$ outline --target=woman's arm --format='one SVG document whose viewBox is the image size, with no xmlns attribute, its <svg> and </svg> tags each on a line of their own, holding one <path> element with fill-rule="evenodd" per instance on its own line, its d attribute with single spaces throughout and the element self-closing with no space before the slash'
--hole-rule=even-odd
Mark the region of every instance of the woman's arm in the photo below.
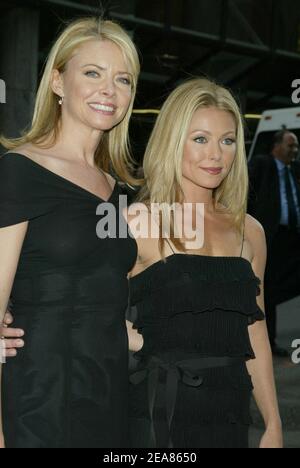
<svg viewBox="0 0 300 468">
<path fill-rule="evenodd" d="M 28 222 L 27 222 L 16 225 L 0 229 L 0 260 L 1 258 L 0 267 L 0 324 L 2 325 L 5 313 L 6 312 L 13 283 L 22 247 L 28 226 Z M 4 442 L 2 420 L 1 395 L 0 396 L 0 448 L 4 448 Z M 1 388 L 2 364 L 0 361 L 0 390 Z"/>
<path fill-rule="evenodd" d="M 266 426 L 266 431 L 261 441 L 260 448 L 282 448 L 283 444 L 282 435 L 282 428 L 276 393 L 272 355 L 265 321 L 260 321 L 249 327 L 250 340 L 256 357 L 256 359 L 248 361 L 247 365 L 248 371 L 252 378 L 254 389 L 254 397 L 262 415 Z M 264 277 L 266 264 L 267 254 L 266 242 L 264 230 L 260 224 L 248 215 L 246 224 L 247 228 L 247 238 L 253 250 L 253 257 L 252 266 L 255 274 L 261 281 L 261 293 L 256 300 L 259 306 L 264 312 Z"/>
<path fill-rule="evenodd" d="M 137 245 L 137 259 L 135 264 L 131 270 L 128 275 L 128 280 L 133 277 L 139 267 L 139 261 L 141 248 L 142 246 L 141 239 L 136 238 L 132 223 L 134 222 L 137 216 L 136 212 L 139 212 L 137 207 L 141 207 L 141 205 L 133 204 L 129 209 L 127 208 L 123 210 L 123 215 L 125 219 L 128 224 L 132 234 L 136 241 Z M 132 316 L 129 312 L 128 318 L 130 320 L 126 320 L 127 331 L 129 344 L 129 350 L 133 352 L 137 352 L 141 350 L 143 346 L 144 342 L 143 337 L 137 330 L 133 328 Z M 144 222 L 146 217 L 148 222 L 148 212 L 142 214 Z M 129 308 L 128 312 L 132 311 Z"/>
</svg>

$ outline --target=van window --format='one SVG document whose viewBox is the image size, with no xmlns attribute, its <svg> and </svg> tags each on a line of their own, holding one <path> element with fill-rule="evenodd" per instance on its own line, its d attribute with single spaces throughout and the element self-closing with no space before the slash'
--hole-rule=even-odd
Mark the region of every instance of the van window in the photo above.
<svg viewBox="0 0 300 468">
<path fill-rule="evenodd" d="M 280 130 L 275 130 L 277 131 L 271 131 L 263 132 L 259 133 L 257 138 L 251 159 L 256 157 L 258 155 L 263 155 L 270 154 L 273 139 L 274 135 Z M 296 134 L 300 143 L 300 129 L 298 128 L 296 129 L 288 129 L 292 132 Z M 300 159 L 300 155 L 298 155 L 298 159 Z"/>
</svg>

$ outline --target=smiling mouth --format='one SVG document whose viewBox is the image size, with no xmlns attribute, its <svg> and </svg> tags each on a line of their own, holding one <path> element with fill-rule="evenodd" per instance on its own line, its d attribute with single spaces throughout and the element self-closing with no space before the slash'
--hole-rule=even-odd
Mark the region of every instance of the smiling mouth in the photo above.
<svg viewBox="0 0 300 468">
<path fill-rule="evenodd" d="M 116 112 L 116 108 L 115 106 L 100 104 L 96 104 L 96 103 L 94 104 L 89 104 L 89 107 L 95 111 L 99 113 L 102 113 L 108 115 L 112 115 Z"/>
</svg>

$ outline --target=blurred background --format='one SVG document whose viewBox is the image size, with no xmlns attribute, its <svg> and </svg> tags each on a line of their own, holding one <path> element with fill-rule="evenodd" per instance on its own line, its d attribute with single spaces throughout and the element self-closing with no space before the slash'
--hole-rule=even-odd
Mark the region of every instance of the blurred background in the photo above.
<svg viewBox="0 0 300 468">
<path fill-rule="evenodd" d="M 0 103 L 0 131 L 9 136 L 17 136 L 30 123 L 37 87 L 43 66 L 53 41 L 64 24 L 72 18 L 92 14 L 101 15 L 118 21 L 129 31 L 139 50 L 142 62 L 142 69 L 131 127 L 131 137 L 135 159 L 141 164 L 146 143 L 162 103 L 170 92 L 188 76 L 208 76 L 231 88 L 239 103 L 245 116 L 246 128 L 247 152 L 249 160 L 259 154 L 269 152 L 273 134 L 284 128 L 291 130 L 300 138 L 300 103 L 291 97 L 295 89 L 291 86 L 295 80 L 300 79 L 300 0 L 114 0 L 110 1 L 82 0 L 0 0 L 0 79 L 5 81 L 5 102 Z M 290 358 L 275 358 L 275 369 L 278 386 L 287 447 L 300 447 L 300 365 L 293 364 Z M 300 300 L 297 298 L 281 305 L 278 311 L 278 343 L 290 350 L 293 339 L 300 338 Z M 254 447 L 257 443 L 263 426 L 254 406 L 253 409 L 255 425 L 251 438 Z"/>
<path fill-rule="evenodd" d="M 113 0 L 109 1 L 89 0 L 76 1 L 60 0 L 0 0 L 0 76 L 6 84 L 8 106 L 0 106 L 0 125 L 7 135 L 16 135 L 30 120 L 38 79 L 51 45 L 63 23 L 77 16 L 101 13 L 118 21 L 127 28 L 139 49 L 142 60 L 142 71 L 136 103 L 136 109 L 158 109 L 171 90 L 184 79 L 192 75 L 204 75 L 214 78 L 233 90 L 247 117 L 247 148 L 250 149 L 261 113 L 268 109 L 291 107 L 292 83 L 297 77 L 297 72 L 300 68 L 300 0 L 184 0 Z M 136 158 L 141 160 L 146 142 L 155 118 L 155 113 L 135 114 L 132 123 L 132 137 Z M 278 122 L 279 127 L 286 122 Z"/>
</svg>

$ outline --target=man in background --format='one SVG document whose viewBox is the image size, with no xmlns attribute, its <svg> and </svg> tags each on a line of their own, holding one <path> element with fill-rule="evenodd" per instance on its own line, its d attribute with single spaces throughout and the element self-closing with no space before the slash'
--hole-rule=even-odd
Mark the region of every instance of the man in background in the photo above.
<svg viewBox="0 0 300 468">
<path fill-rule="evenodd" d="M 265 294 L 266 318 L 271 346 L 274 355 L 285 358 L 289 353 L 277 345 L 277 323 L 276 310 L 278 305 L 300 295 L 300 163 L 297 159 L 299 151 L 299 144 L 297 136 L 288 130 L 281 130 L 274 137 L 271 154 L 267 155 L 256 156 L 249 164 L 250 185 L 250 194 L 248 212 L 256 218 L 264 227 L 266 234 L 268 250 L 268 256 L 265 280 Z"/>
</svg>

